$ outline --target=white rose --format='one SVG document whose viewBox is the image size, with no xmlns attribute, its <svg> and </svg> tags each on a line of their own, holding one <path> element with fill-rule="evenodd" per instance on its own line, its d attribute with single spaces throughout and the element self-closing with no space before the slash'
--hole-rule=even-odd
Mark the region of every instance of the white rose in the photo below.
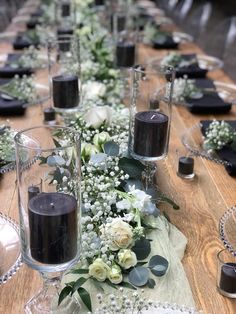
<svg viewBox="0 0 236 314">
<path fill-rule="evenodd" d="M 109 234 L 110 239 L 111 243 L 109 246 L 112 251 L 115 251 L 120 249 L 127 248 L 133 243 L 133 236 L 132 227 L 121 219 L 120 218 L 116 218 L 107 226 L 106 231 L 106 233 Z"/>
<path fill-rule="evenodd" d="M 110 136 L 108 132 L 102 132 L 100 133 L 95 135 L 93 139 L 93 141 L 94 145 L 100 149 L 101 149 L 104 144 L 108 141 L 110 140 Z"/>
<path fill-rule="evenodd" d="M 108 279 L 114 284 L 118 284 L 122 282 L 123 278 L 121 271 L 121 268 L 117 265 L 113 265 L 111 269 L 109 270 L 108 275 Z"/>
<path fill-rule="evenodd" d="M 109 266 L 105 263 L 103 261 L 101 258 L 97 258 L 89 267 L 89 275 L 93 277 L 99 281 L 105 281 L 107 277 L 108 273 L 110 270 Z"/>
<path fill-rule="evenodd" d="M 137 262 L 136 254 L 132 251 L 128 249 L 122 249 L 124 250 L 120 250 L 118 254 L 118 261 L 119 265 L 125 269 L 129 269 L 129 268 L 134 266 L 138 263 Z"/>
<path fill-rule="evenodd" d="M 90 126 L 96 129 L 99 128 L 104 122 L 106 125 L 110 125 L 112 121 L 112 108 L 108 106 L 97 106 L 90 109 L 85 113 L 84 118 L 85 122 Z"/>
</svg>

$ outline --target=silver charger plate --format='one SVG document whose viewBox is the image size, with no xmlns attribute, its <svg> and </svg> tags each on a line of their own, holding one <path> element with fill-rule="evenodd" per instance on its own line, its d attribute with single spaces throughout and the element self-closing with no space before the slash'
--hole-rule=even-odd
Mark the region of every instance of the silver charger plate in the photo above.
<svg viewBox="0 0 236 314">
<path fill-rule="evenodd" d="M 236 256 L 236 239 L 235 235 L 236 225 L 236 206 L 233 206 L 227 210 L 221 218 L 220 221 L 219 225 L 219 229 L 221 240 L 222 240 L 225 247 L 235 256 Z"/>
<path fill-rule="evenodd" d="M 10 218 L 4 214 L 0 212 L 0 285 L 8 281 L 17 271 L 20 267 L 22 263 L 21 255 L 20 240 L 19 228 L 17 224 Z"/>
</svg>

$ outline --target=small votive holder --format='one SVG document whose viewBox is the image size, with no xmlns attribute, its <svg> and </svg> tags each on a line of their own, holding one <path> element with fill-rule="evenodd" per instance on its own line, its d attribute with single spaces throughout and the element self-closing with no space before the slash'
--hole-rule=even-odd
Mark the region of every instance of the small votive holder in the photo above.
<svg viewBox="0 0 236 314">
<path fill-rule="evenodd" d="M 44 119 L 43 123 L 47 125 L 55 125 L 56 123 L 56 111 L 51 107 L 47 107 L 49 108 L 44 108 L 43 112 L 44 114 Z"/>
<path fill-rule="evenodd" d="M 236 299 L 236 256 L 233 256 L 227 249 L 223 249 L 217 254 L 218 266 L 218 270 L 217 287 L 220 294 L 229 298 L 233 298 Z"/>
<path fill-rule="evenodd" d="M 194 170 L 194 160 L 192 157 L 182 156 L 180 156 L 178 162 L 178 168 L 177 175 L 182 178 L 187 179 L 193 179 L 195 175 Z"/>
</svg>

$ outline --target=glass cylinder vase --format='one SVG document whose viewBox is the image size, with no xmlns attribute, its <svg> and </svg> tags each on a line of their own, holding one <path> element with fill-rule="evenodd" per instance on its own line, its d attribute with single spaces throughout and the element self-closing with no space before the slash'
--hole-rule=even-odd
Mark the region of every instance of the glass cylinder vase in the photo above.
<svg viewBox="0 0 236 314">
<path fill-rule="evenodd" d="M 44 280 L 44 288 L 28 302 L 25 309 L 27 313 L 50 313 L 54 310 L 60 312 L 64 306 L 71 308 L 77 307 L 77 302 L 71 298 L 58 307 L 58 297 L 60 290 L 60 280 L 63 272 L 78 262 L 80 255 L 81 237 L 80 214 L 80 140 L 79 135 L 69 128 L 58 126 L 41 126 L 23 130 L 15 135 L 18 193 L 18 199 L 20 218 L 21 246 L 23 262 L 41 273 Z"/>
</svg>

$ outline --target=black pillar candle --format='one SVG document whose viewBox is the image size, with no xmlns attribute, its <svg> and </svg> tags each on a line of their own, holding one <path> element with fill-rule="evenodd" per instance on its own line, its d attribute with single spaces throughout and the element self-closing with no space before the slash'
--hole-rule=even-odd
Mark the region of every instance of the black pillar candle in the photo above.
<svg viewBox="0 0 236 314">
<path fill-rule="evenodd" d="M 193 174 L 194 166 L 194 159 L 191 157 L 187 157 L 183 156 L 179 158 L 179 163 L 178 170 L 179 174 L 185 175 L 189 175 Z"/>
<path fill-rule="evenodd" d="M 168 129 L 168 116 L 162 113 L 154 111 L 143 111 L 145 112 L 140 112 L 135 115 L 134 134 L 134 138 L 133 149 L 134 153 L 141 156 L 150 157 L 160 157 L 165 153 L 167 137 Z"/>
<path fill-rule="evenodd" d="M 31 200 L 32 198 L 40 193 L 40 190 L 38 186 L 31 185 L 33 186 L 28 187 L 28 200 Z"/>
<path fill-rule="evenodd" d="M 77 219 L 77 200 L 72 196 L 61 193 L 41 193 L 31 199 L 28 204 L 29 214 L 30 244 L 30 249 L 32 257 L 40 263 L 49 264 L 59 264 L 67 262 L 75 258 L 77 251 L 77 238 L 78 234 Z"/>
<path fill-rule="evenodd" d="M 132 42 L 121 42 L 117 44 L 116 49 L 116 62 L 118 67 L 132 67 L 135 63 L 135 44 Z"/>
<path fill-rule="evenodd" d="M 42 111 L 44 111 L 44 123 L 46 123 L 46 124 L 51 122 L 55 122 L 56 120 L 56 113 L 54 109 L 50 107 L 51 108 L 46 108 Z"/>
<path fill-rule="evenodd" d="M 115 26 L 117 32 L 121 32 L 125 30 L 126 24 L 126 15 L 120 14 L 116 15 L 111 15 L 111 31 L 113 32 Z M 115 25 L 114 26 L 114 21 L 117 24 Z M 116 21 L 113 20 L 116 19 Z"/>
<path fill-rule="evenodd" d="M 70 16 L 70 3 L 66 1 L 67 2 L 63 2 L 61 5 L 61 15 L 62 17 L 66 17 Z"/>
<path fill-rule="evenodd" d="M 52 78 L 53 86 L 53 103 L 55 108 L 59 108 L 68 109 L 77 107 L 79 103 L 79 95 L 78 80 L 78 76 L 72 75 L 59 75 L 61 76 L 56 76 Z"/>
<path fill-rule="evenodd" d="M 235 294 L 236 297 L 236 263 L 225 263 L 221 268 L 220 280 L 219 284 L 219 288 L 226 293 Z"/>
</svg>

